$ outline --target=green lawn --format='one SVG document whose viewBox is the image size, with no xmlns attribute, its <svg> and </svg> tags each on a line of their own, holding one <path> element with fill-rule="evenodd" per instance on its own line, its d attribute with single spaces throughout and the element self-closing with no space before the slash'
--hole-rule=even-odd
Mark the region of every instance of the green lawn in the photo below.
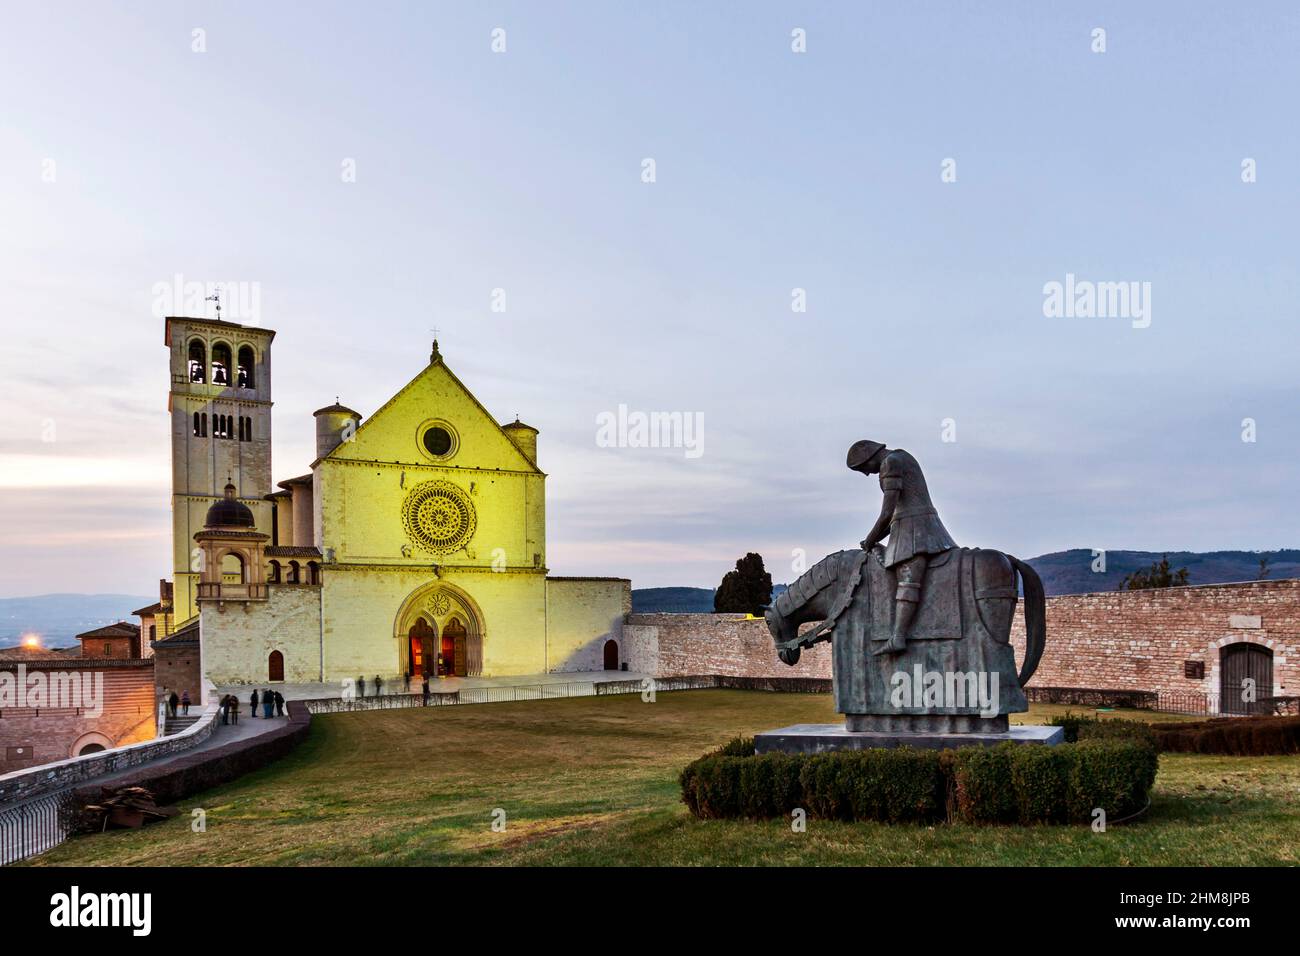
<svg viewBox="0 0 1300 956">
<path fill-rule="evenodd" d="M 677 776 L 681 766 L 731 737 L 795 723 L 836 721 L 829 696 L 727 691 L 662 692 L 655 703 L 643 703 L 636 695 L 332 715 L 314 718 L 310 737 L 294 754 L 253 775 L 182 802 L 183 814 L 149 828 L 76 838 L 33 862 L 38 865 L 417 864 L 635 865 L 788 864 L 943 865 L 1000 864 L 1071 865 L 1230 865 L 1300 863 L 1300 757 L 1241 758 L 1163 755 L 1152 806 L 1141 820 L 1097 834 L 1085 827 L 890 826 L 809 821 L 806 833 L 793 833 L 786 822 L 695 821 L 680 802 Z M 1037 706 L 1020 722 L 1039 722 L 1066 707 Z M 191 833 L 190 809 L 207 810 L 207 832 Z M 494 808 L 507 812 L 504 832 L 491 829 Z"/>
</svg>

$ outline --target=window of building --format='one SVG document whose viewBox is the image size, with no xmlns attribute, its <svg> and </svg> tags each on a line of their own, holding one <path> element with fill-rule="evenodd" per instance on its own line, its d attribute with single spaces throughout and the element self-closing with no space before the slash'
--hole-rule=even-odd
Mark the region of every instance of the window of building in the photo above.
<svg viewBox="0 0 1300 956">
<path fill-rule="evenodd" d="M 439 420 L 424 422 L 418 433 L 421 449 L 428 456 L 433 459 L 440 460 L 449 458 L 455 454 L 458 449 L 459 439 L 454 429 L 449 423 Z"/>
<path fill-rule="evenodd" d="M 238 387 L 250 389 L 254 388 L 254 352 L 250 346 L 241 346 L 238 352 L 237 376 L 236 383 Z"/>
<path fill-rule="evenodd" d="M 216 343 L 212 349 L 212 384 L 227 387 L 231 384 L 230 378 L 232 361 L 230 347 L 223 343 Z"/>
<path fill-rule="evenodd" d="M 188 351 L 188 359 L 189 381 L 193 383 L 206 383 L 206 350 L 203 341 L 195 339 L 190 343 Z"/>
</svg>

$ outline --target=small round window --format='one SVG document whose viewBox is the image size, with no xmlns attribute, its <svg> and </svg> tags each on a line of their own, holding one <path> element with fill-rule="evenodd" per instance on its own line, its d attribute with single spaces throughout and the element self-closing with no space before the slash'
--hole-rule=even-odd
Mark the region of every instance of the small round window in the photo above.
<svg viewBox="0 0 1300 956">
<path fill-rule="evenodd" d="M 458 440 L 455 432 L 449 424 L 436 420 L 425 424 L 420 431 L 419 438 L 423 451 L 430 457 L 436 459 L 445 459 L 457 452 Z"/>
<path fill-rule="evenodd" d="M 445 456 L 452 449 L 452 437 L 447 430 L 436 425 L 425 432 L 423 440 L 426 450 L 435 457 Z"/>
</svg>

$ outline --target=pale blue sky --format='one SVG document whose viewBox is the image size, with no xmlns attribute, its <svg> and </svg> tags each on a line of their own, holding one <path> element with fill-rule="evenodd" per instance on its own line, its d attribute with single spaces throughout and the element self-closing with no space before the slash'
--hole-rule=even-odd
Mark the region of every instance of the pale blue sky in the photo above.
<svg viewBox="0 0 1300 956">
<path fill-rule="evenodd" d="M 868 436 L 915 453 L 945 521 L 959 542 L 1030 555 L 1073 547 L 1163 549 L 1296 547 L 1297 411 L 1300 16 L 1294 4 L 1077 3 L 487 4 L 91 3 L 5 4 L 0 43 L 0 373 L 11 399 L 0 426 L 0 596 L 64 590 L 149 592 L 169 567 L 167 360 L 151 289 L 172 278 L 259 283 L 262 323 L 274 328 L 276 477 L 302 474 L 312 457 L 312 411 L 336 396 L 368 416 L 423 365 L 434 325 L 450 365 L 496 416 L 535 424 L 548 481 L 550 566 L 556 573 L 629 575 L 636 586 L 713 585 L 742 552 L 760 550 L 778 580 L 789 580 L 792 549 L 817 556 L 860 540 L 879 508 L 879 489 L 842 465 L 848 444 Z M 1152 321 L 1044 318 L 1042 286 L 1065 277 L 1152 283 Z M 705 452 L 596 447 L 596 416 L 618 407 L 703 414 Z M 791 312 L 792 288 L 807 289 L 808 312 Z M 794 27 L 807 30 L 807 54 L 789 50 Z M 640 182 L 643 158 L 657 161 L 657 182 Z M 1244 417 L 1257 420 L 1258 441 L 1240 441 Z M 1240 181 L 1245 157 L 1257 160 L 1258 182 Z M 957 182 L 940 182 L 940 163 L 955 158 Z M 506 29 L 507 53 L 490 52 L 495 27 Z M 1107 52 L 1091 52 L 1093 28 L 1107 30 Z M 495 287 L 507 290 L 507 312 L 489 310 Z M 205 29 L 207 53 L 191 52 L 193 29 Z M 941 442 L 943 419 L 956 420 L 957 442 Z M 355 159 L 356 183 L 339 175 Z"/>
</svg>

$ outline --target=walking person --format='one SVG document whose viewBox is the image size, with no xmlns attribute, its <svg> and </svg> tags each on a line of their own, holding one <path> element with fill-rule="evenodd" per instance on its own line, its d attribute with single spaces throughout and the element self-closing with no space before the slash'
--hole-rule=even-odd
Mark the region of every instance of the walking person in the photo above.
<svg viewBox="0 0 1300 956">
<path fill-rule="evenodd" d="M 375 693 L 376 696 L 380 696 L 382 692 L 382 687 L 383 683 L 382 678 L 377 674 L 374 679 Z"/>
<path fill-rule="evenodd" d="M 275 691 L 274 696 L 275 712 L 277 716 L 281 717 L 285 716 L 285 702 L 283 696 L 279 691 Z"/>
<path fill-rule="evenodd" d="M 426 673 L 423 677 L 422 688 L 422 706 L 428 707 L 430 691 L 430 686 L 428 676 Z"/>
<path fill-rule="evenodd" d="M 359 676 L 357 682 L 357 690 L 359 698 L 365 698 L 365 680 L 364 676 Z"/>
<path fill-rule="evenodd" d="M 168 699 L 169 716 L 173 718 L 177 716 L 177 712 L 179 701 L 178 695 L 173 691 Z"/>
<path fill-rule="evenodd" d="M 188 690 L 182 692 L 181 703 L 184 716 L 189 716 L 190 698 Z"/>
<path fill-rule="evenodd" d="M 221 697 L 219 704 L 219 709 L 222 725 L 228 725 L 229 721 L 229 695 Z"/>
<path fill-rule="evenodd" d="M 253 717 L 256 717 L 259 703 L 259 693 L 255 688 L 250 697 L 250 711 Z"/>
<path fill-rule="evenodd" d="M 229 698 L 229 703 L 231 723 L 234 725 L 238 725 L 239 709 L 239 702 L 238 697 L 232 694 Z"/>
</svg>

